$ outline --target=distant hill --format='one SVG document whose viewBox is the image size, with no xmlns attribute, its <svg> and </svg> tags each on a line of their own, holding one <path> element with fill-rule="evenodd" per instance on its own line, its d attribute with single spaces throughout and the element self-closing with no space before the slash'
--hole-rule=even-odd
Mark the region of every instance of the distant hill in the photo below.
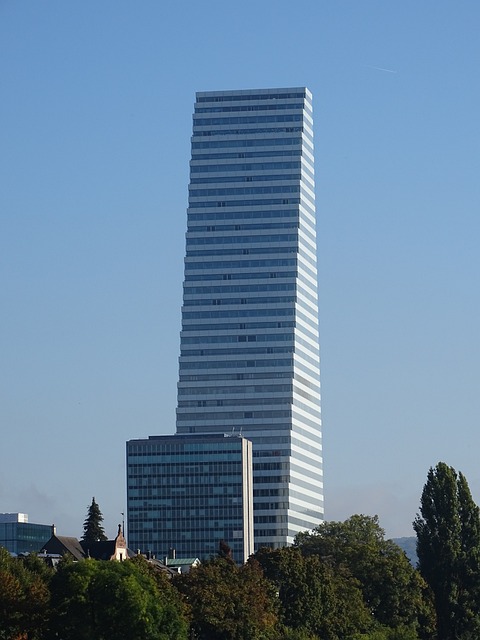
<svg viewBox="0 0 480 640">
<path fill-rule="evenodd" d="M 417 540 L 415 536 L 409 537 L 394 538 L 391 540 L 404 550 L 412 565 L 416 567 L 418 562 L 418 559 L 416 551 L 416 542 Z"/>
</svg>

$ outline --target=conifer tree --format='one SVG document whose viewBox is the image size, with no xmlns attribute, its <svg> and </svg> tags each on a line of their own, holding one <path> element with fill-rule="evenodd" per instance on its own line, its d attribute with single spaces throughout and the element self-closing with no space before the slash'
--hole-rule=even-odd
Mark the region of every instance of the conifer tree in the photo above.
<svg viewBox="0 0 480 640">
<path fill-rule="evenodd" d="M 102 524 L 103 520 L 103 516 L 94 496 L 90 505 L 88 508 L 87 517 L 84 522 L 84 532 L 82 538 L 81 537 L 82 542 L 89 544 L 95 542 L 108 540 Z"/>
<path fill-rule="evenodd" d="M 421 498 L 420 512 L 413 524 L 417 537 L 417 550 L 420 571 L 433 591 L 437 616 L 438 640 L 467 640 L 480 637 L 480 516 L 479 509 L 473 500 L 465 477 L 441 461 L 436 467 L 429 470 Z"/>
<path fill-rule="evenodd" d="M 218 553 L 219 557 L 228 560 L 233 561 L 231 548 L 226 541 L 222 539 L 222 540 L 219 541 L 219 548 Z"/>
</svg>

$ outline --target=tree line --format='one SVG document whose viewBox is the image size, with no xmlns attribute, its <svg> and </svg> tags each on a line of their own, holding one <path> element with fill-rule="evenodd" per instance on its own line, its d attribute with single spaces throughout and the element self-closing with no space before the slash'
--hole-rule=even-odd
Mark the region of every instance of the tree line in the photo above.
<svg viewBox="0 0 480 640">
<path fill-rule="evenodd" d="M 188 573 L 170 579 L 141 556 L 122 563 L 89 559 L 75 563 L 66 556 L 54 571 L 33 555 L 18 560 L 0 548 L 0 640 L 311 640 L 471 640 L 480 638 L 480 516 L 464 476 L 441 462 L 429 471 L 421 498 L 420 511 L 413 524 L 417 537 L 418 567 L 413 567 L 402 550 L 385 536 L 376 516 L 354 515 L 344 522 L 326 522 L 312 531 L 299 534 L 293 546 L 280 549 L 260 548 L 243 567 L 234 564 L 227 544 L 220 545 L 219 554 Z"/>
</svg>

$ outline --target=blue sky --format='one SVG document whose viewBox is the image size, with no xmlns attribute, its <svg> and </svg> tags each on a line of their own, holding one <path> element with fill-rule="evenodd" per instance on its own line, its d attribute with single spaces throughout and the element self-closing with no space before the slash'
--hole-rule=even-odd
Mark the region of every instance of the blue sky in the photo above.
<svg viewBox="0 0 480 640">
<path fill-rule="evenodd" d="M 0 512 L 28 512 L 31 522 L 54 523 L 63 535 L 80 535 L 88 504 L 94 495 L 104 514 L 107 534 L 113 536 L 125 505 L 125 440 L 174 432 L 191 118 L 195 91 L 307 85 L 314 94 L 315 118 L 326 518 L 339 520 L 356 513 L 377 514 L 389 536 L 409 535 L 428 468 L 442 460 L 465 473 L 476 500 L 480 500 L 479 282 L 480 186 L 480 91 L 478 78 L 480 5 L 472 0 L 391 0 L 192 2 L 105 0 L 76 3 L 0 0 L 0 428 Z"/>
</svg>

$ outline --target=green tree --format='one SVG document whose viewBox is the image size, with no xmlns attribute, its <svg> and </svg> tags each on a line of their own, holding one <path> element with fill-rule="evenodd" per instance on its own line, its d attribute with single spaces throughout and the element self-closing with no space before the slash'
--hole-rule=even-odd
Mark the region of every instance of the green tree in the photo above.
<svg viewBox="0 0 480 640">
<path fill-rule="evenodd" d="M 299 548 L 290 547 L 276 550 L 262 548 L 254 555 L 264 570 L 265 576 L 275 584 L 281 606 L 281 620 L 291 635 L 293 630 L 308 637 L 319 637 L 323 640 L 333 640 L 351 638 L 357 633 L 368 631 L 374 624 L 372 617 L 363 600 L 362 593 L 356 580 L 347 575 L 342 571 L 335 571 L 321 560 L 319 556 L 315 554 L 304 556 Z"/>
<path fill-rule="evenodd" d="M 344 570 L 358 581 L 363 595 L 364 602 L 378 624 L 393 629 L 407 628 L 421 631 L 427 638 L 432 629 L 434 622 L 434 616 L 429 598 L 427 585 L 417 570 L 411 565 L 403 551 L 390 540 L 385 539 L 384 530 L 380 527 L 377 516 L 354 515 L 344 522 L 326 522 L 311 532 L 299 534 L 296 539 L 296 544 L 305 555 L 316 554 L 336 571 Z"/>
<path fill-rule="evenodd" d="M 199 566 L 191 569 L 189 573 L 175 578 L 174 584 L 184 596 L 192 612 L 192 630 L 198 640 L 258 640 L 273 637 L 277 622 L 275 594 L 271 584 L 263 577 L 263 573 L 258 563 L 254 562 L 239 567 L 229 559 L 216 557 Z"/>
<path fill-rule="evenodd" d="M 51 639 L 60 637 L 65 640 L 122 640 L 126 638 L 148 640 L 186 640 L 188 627 L 187 622 L 173 604 L 169 607 L 165 594 L 160 593 L 156 581 L 145 571 L 132 562 L 97 561 L 90 559 L 76 563 L 64 563 L 58 570 L 51 583 L 52 598 Z"/>
<path fill-rule="evenodd" d="M 57 571 L 51 582 L 51 603 L 52 613 L 50 626 L 51 630 L 51 638 L 61 637 L 67 640 L 86 640 L 93 637 L 94 626 L 92 618 L 93 614 L 92 606 L 90 602 L 89 591 L 90 583 L 97 569 L 97 563 L 93 560 L 87 560 L 79 562 L 73 562 L 70 558 L 59 563 Z"/>
<path fill-rule="evenodd" d="M 103 520 L 103 516 L 98 505 L 93 497 L 90 505 L 88 508 L 87 516 L 84 522 L 84 532 L 81 540 L 88 544 L 95 542 L 108 540 L 102 524 Z"/>
<path fill-rule="evenodd" d="M 433 591 L 437 616 L 438 640 L 468 640 L 480 637 L 480 519 L 478 506 L 474 503 L 465 477 L 443 462 L 439 462 L 435 468 L 430 468 L 421 497 L 420 512 L 413 524 L 417 537 L 417 551 L 420 571 Z"/>
<path fill-rule="evenodd" d="M 41 638 L 46 626 L 49 610 L 49 597 L 48 582 L 50 577 L 49 572 L 38 565 L 33 557 L 28 564 L 19 559 L 12 558 L 7 550 L 0 546 L 0 640 L 16 640 L 20 638 L 28 638 L 34 640 Z"/>
<path fill-rule="evenodd" d="M 415 631 L 410 628 L 400 627 L 396 629 L 392 629 L 387 627 L 382 627 L 368 634 L 362 634 L 354 637 L 354 640 L 417 640 L 418 636 Z"/>
<path fill-rule="evenodd" d="M 135 565 L 138 572 L 148 575 L 155 582 L 157 589 L 157 597 L 163 608 L 164 612 L 164 622 L 161 624 L 164 631 L 169 633 L 171 638 L 180 638 L 187 631 L 191 616 L 190 609 L 178 590 L 174 587 L 171 580 L 164 571 L 160 569 L 153 563 L 149 562 L 141 555 L 138 555 L 128 562 Z"/>
</svg>

